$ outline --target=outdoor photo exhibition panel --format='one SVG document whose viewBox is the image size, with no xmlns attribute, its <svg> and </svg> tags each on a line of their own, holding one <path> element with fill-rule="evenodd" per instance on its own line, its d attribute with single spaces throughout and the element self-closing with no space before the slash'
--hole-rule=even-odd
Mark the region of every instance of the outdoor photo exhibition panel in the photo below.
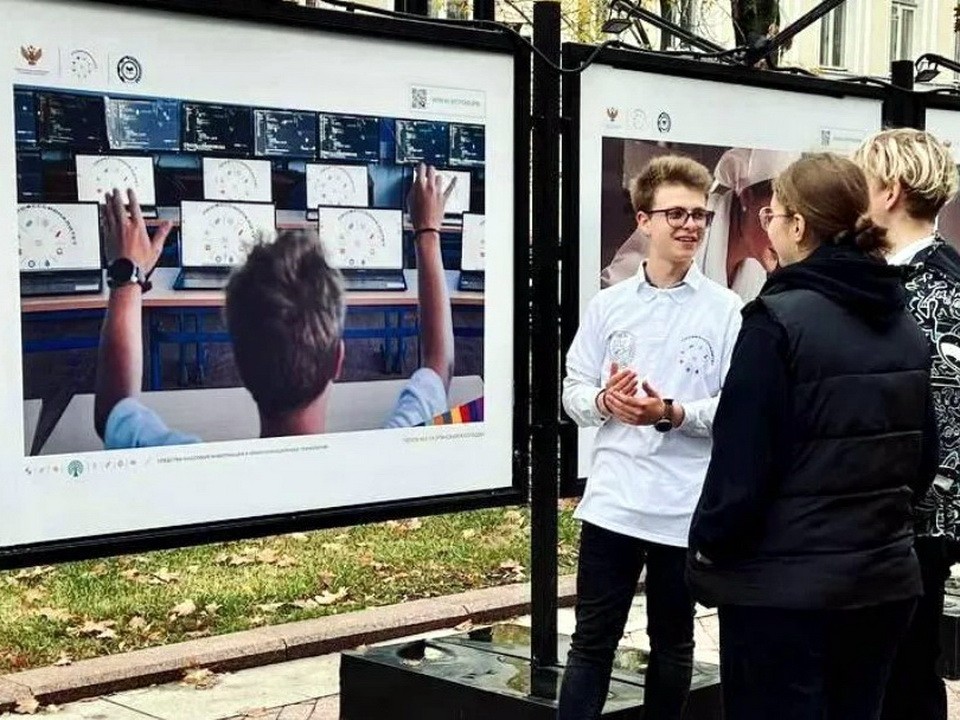
<svg viewBox="0 0 960 720">
<path fill-rule="evenodd" d="M 759 224 L 758 210 L 770 202 L 772 178 L 803 151 L 828 150 L 848 154 L 870 133 L 880 129 L 882 100 L 876 89 L 725 66 L 718 63 L 651 57 L 619 50 L 607 50 L 581 74 L 564 78 L 564 113 L 574 121 L 565 150 L 563 239 L 564 255 L 562 348 L 565 352 L 590 301 L 598 293 L 636 275 L 645 256 L 648 240 L 638 231 L 630 197 L 631 181 L 648 161 L 662 154 L 681 153 L 705 164 L 714 179 L 707 205 L 716 214 L 696 258 L 706 276 L 731 288 L 746 301 L 756 296 L 766 276 L 758 259 L 769 241 Z M 602 386 L 615 359 L 621 367 L 629 365 L 667 398 L 673 391 L 659 382 L 652 367 L 639 367 L 635 348 L 638 337 L 657 328 L 612 328 L 597 383 Z M 596 431 L 564 425 L 564 494 L 576 494 L 591 468 L 591 450 Z M 674 338 L 680 356 L 656 360 L 680 365 L 703 378 L 710 378 L 712 366 L 722 355 L 723 328 L 715 328 L 715 337 Z M 566 66 L 576 65 L 591 52 L 587 46 L 569 45 L 564 48 Z M 669 442 L 669 438 L 650 428 L 637 429 L 647 443 Z M 716 392 L 705 379 L 699 391 L 704 398 Z M 663 327 L 665 342 L 671 329 Z"/>
<path fill-rule="evenodd" d="M 521 500 L 526 484 L 513 449 L 522 446 L 512 407 L 526 402 L 523 326 L 515 329 L 515 273 L 527 273 L 525 188 L 529 55 L 500 32 L 455 28 L 277 3 L 143 2 L 0 0 L 6 102 L 0 104 L 0 221 L 12 237 L 0 264 L 2 351 L 0 496 L 7 515 L 0 529 L 0 565 L 73 557 Z M 136 294 L 130 324 L 119 319 L 109 342 L 100 337 L 112 300 L 105 276 L 111 256 L 103 217 L 105 193 L 116 188 L 125 203 L 133 190 L 148 229 L 172 224 L 147 292 Z M 242 292 L 228 293 L 227 284 L 256 248 L 292 231 L 318 232 L 327 262 L 341 274 L 339 291 L 314 261 L 304 260 L 292 281 L 282 270 L 298 263 L 293 242 Z M 443 186 L 457 178 L 441 227 L 440 250 L 415 238 L 406 200 L 420 162 L 434 167 Z M 312 329 L 271 335 L 271 352 L 237 352 L 225 320 L 234 302 L 233 322 Z M 274 322 L 266 308 L 285 308 L 283 322 Z M 134 376 L 123 390 L 117 367 Z"/>
<path fill-rule="evenodd" d="M 949 143 L 955 161 L 960 168 L 960 97 L 953 95 L 928 94 L 924 96 L 926 104 L 925 115 L 925 129 L 943 141 Z M 960 197 L 955 197 L 941 210 L 938 220 L 938 229 L 945 239 L 960 250 Z"/>
</svg>

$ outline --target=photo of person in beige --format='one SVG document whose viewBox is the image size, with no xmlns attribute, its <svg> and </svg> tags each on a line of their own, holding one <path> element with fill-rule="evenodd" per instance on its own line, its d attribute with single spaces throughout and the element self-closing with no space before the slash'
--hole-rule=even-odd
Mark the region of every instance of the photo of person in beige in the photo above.
<svg viewBox="0 0 960 720">
<path fill-rule="evenodd" d="M 769 240 L 759 224 L 757 211 L 769 203 L 772 193 L 772 179 L 800 154 L 761 149 L 699 145 L 673 144 L 668 148 L 663 144 L 646 141 L 608 139 L 622 145 L 624 176 L 635 159 L 650 158 L 672 151 L 687 155 L 712 168 L 713 181 L 708 198 L 708 208 L 714 212 L 714 220 L 695 260 L 705 276 L 733 290 L 745 301 L 755 298 L 766 279 L 763 260 L 771 253 Z M 647 254 L 648 239 L 636 228 L 619 246 L 600 274 L 601 287 L 608 287 L 634 275 Z M 612 226 L 610 220 L 602 223 L 602 245 L 607 249 L 612 241 L 603 231 Z M 615 212 L 613 203 L 603 202 L 603 212 Z M 604 168 L 605 183 L 615 175 Z M 612 189 L 603 188 L 605 197 L 612 196 Z M 605 159 L 615 153 L 604 153 Z"/>
</svg>

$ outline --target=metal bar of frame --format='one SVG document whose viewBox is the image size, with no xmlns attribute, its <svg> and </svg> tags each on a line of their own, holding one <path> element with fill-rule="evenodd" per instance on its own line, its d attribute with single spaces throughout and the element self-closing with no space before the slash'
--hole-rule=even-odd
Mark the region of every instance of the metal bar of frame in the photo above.
<svg viewBox="0 0 960 720">
<path fill-rule="evenodd" d="M 532 443 L 531 470 L 532 665 L 534 670 L 555 665 L 557 661 L 558 520 L 559 316 L 558 288 L 559 216 L 560 211 L 558 182 L 560 155 L 560 75 L 537 56 L 534 61 L 533 92 L 534 129 L 532 198 L 534 271 L 531 340 L 536 351 L 532 369 L 531 406 Z M 554 1 L 544 0 L 534 5 L 534 45 L 554 64 L 560 63 L 560 4 Z"/>
<path fill-rule="evenodd" d="M 919 95 L 914 91 L 915 71 L 914 62 L 909 60 L 891 61 L 891 82 L 893 87 L 884 100 L 883 107 L 883 124 L 884 128 L 912 127 L 918 129 L 924 129 L 925 123 L 925 107 Z"/>
<path fill-rule="evenodd" d="M 594 63 L 630 70 L 764 88 L 785 90 L 836 97 L 851 96 L 885 99 L 890 95 L 882 88 L 877 86 L 760 70 L 739 65 L 709 63 L 682 58 L 605 47 L 594 59 Z M 561 361 L 576 332 L 580 318 L 579 267 L 580 243 L 579 230 L 580 136 L 580 75 L 568 75 L 563 80 L 564 128 L 562 190 L 563 195 L 561 277 Z M 560 497 L 580 497 L 584 491 L 586 478 L 578 476 L 578 427 L 564 415 L 560 422 Z M 570 43 L 563 46 L 564 65 L 570 67 L 582 62 L 596 50 L 594 46 Z"/>
<path fill-rule="evenodd" d="M 63 539 L 0 548 L 0 570 L 234 540 L 413 517 L 526 503 L 529 484 L 529 345 L 530 257 L 529 239 L 530 77 L 530 49 L 505 32 L 452 25 L 426 18 L 422 21 L 397 19 L 352 12 L 303 7 L 292 3 L 245 0 L 223 3 L 216 0 L 80 0 L 82 4 L 114 5 L 125 11 L 132 7 L 159 12 L 223 19 L 383 40 L 508 54 L 514 59 L 514 210 L 513 235 L 515 239 L 513 284 L 515 341 L 514 352 L 512 476 L 502 488 L 336 507 L 177 526 L 145 528 L 134 531 Z"/>
</svg>

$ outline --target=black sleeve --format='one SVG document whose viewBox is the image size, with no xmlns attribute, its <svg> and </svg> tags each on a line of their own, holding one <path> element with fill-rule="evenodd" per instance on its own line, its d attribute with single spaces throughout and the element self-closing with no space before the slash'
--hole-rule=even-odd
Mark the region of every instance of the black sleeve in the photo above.
<svg viewBox="0 0 960 720">
<path fill-rule="evenodd" d="M 913 500 L 914 504 L 921 501 L 932 484 L 940 465 L 939 428 L 932 393 L 929 389 L 927 395 L 927 410 L 923 434 L 921 464 L 912 487 L 914 495 Z"/>
<path fill-rule="evenodd" d="M 715 562 L 731 561 L 746 552 L 757 540 L 765 507 L 788 451 L 787 432 L 790 414 L 790 391 L 785 332 L 761 307 L 750 312 L 745 318 L 733 352 L 730 368 L 724 382 L 714 422 L 712 454 L 700 500 L 692 521 L 690 536 L 690 549 Z"/>
</svg>

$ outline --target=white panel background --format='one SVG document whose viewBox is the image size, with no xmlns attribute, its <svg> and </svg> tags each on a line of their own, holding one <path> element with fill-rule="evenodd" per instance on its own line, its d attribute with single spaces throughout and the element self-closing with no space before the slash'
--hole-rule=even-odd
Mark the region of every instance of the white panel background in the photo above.
<svg viewBox="0 0 960 720">
<path fill-rule="evenodd" d="M 485 331 L 485 423 L 246 441 L 117 452 L 113 458 L 137 459 L 136 472 L 90 470 L 74 481 L 61 474 L 27 475 L 26 468 L 50 463 L 51 458 L 23 459 L 21 338 L 17 256 L 12 247 L 0 260 L 0 312 L 7 341 L 0 345 L 0 363 L 7 381 L 0 385 L 0 410 L 7 430 L 0 441 L 0 499 L 6 515 L 0 527 L 0 546 L 433 495 L 485 490 L 512 483 L 513 248 L 509 241 L 490 248 Z M 47 49 L 49 59 L 60 49 L 86 48 L 99 60 L 104 75 L 85 81 L 81 89 L 281 108 L 298 108 L 393 117 L 418 117 L 410 108 L 410 85 L 460 89 L 485 95 L 485 106 L 497 111 L 468 121 L 486 124 L 486 183 L 498 191 L 488 193 L 486 213 L 494 237 L 511 238 L 513 233 L 513 60 L 507 55 L 326 34 L 304 29 L 153 12 L 130 7 L 49 0 L 0 0 L 2 69 L 6 98 L 0 107 L 0 195 L 0 223 L 16 238 L 13 84 L 72 87 L 55 61 L 43 63 L 49 75 L 25 75 L 19 47 L 30 44 Z M 144 69 L 140 85 L 122 85 L 109 70 L 125 52 L 137 56 Z M 436 115 L 427 119 L 464 121 L 463 117 Z M 101 452 L 75 459 L 103 459 Z"/>
<path fill-rule="evenodd" d="M 832 150 L 847 152 L 868 134 L 881 128 L 881 100 L 855 97 L 840 98 L 619 69 L 596 64 L 582 72 L 580 98 L 579 247 L 579 313 L 599 290 L 600 257 L 602 137 L 616 137 L 659 141 L 791 151 Z M 590 456 L 595 429 L 579 430 L 578 476 L 587 477 L 590 467 Z M 663 111 L 670 116 L 670 131 L 659 132 L 656 121 Z M 824 147 L 822 137 L 822 131 L 831 130 L 831 146 Z M 611 121 L 608 109 L 616 109 L 616 118 Z"/>
</svg>

